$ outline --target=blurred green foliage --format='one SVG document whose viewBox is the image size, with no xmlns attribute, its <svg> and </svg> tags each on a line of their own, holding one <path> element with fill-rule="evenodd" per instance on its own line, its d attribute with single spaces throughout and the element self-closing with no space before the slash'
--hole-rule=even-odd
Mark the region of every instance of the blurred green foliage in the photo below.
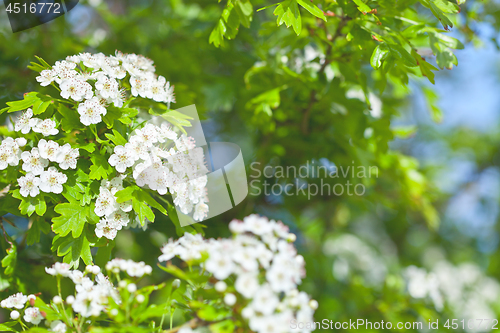
<svg viewBox="0 0 500 333">
<path fill-rule="evenodd" d="M 480 44 L 474 28 L 479 22 L 499 30 L 500 5 L 492 1 L 469 1 L 459 5 L 446 0 L 361 1 L 287 0 L 258 11 L 272 4 L 259 1 L 156 0 L 152 1 L 92 1 L 93 6 L 83 2 L 67 15 L 53 22 L 13 35 L 3 13 L 0 29 L 0 109 L 9 101 L 20 99 L 24 93 L 36 89 L 35 74 L 26 68 L 36 54 L 51 63 L 68 55 L 84 51 L 112 54 L 117 50 L 145 55 L 155 61 L 156 72 L 174 83 L 178 108 L 194 103 L 207 122 L 205 129 L 211 141 L 232 141 L 242 146 L 249 176 L 257 175 L 250 166 L 253 161 L 261 171 L 266 166 L 300 166 L 311 162 L 350 166 L 379 167 L 378 177 L 367 178 L 347 177 L 322 179 L 330 184 L 362 184 L 367 188 L 364 196 L 281 196 L 251 195 L 233 210 L 206 222 L 205 235 L 215 237 L 227 235 L 227 221 L 255 212 L 285 221 L 297 234 L 299 250 L 306 260 L 307 278 L 303 286 L 320 304 L 315 318 L 339 321 L 361 318 L 373 321 L 408 321 L 459 318 L 453 303 L 447 303 L 440 309 L 427 299 L 410 297 L 404 277 L 404 267 L 413 265 L 431 268 L 441 254 L 453 264 L 474 260 L 490 277 L 500 275 L 500 255 L 479 253 L 472 240 L 440 221 L 450 194 L 440 192 L 433 182 L 437 167 L 420 167 L 417 159 L 390 147 L 392 140 L 419 135 L 448 142 L 452 151 L 468 147 L 476 152 L 477 164 L 484 168 L 498 165 L 499 136 L 463 130 L 442 137 L 430 128 L 396 127 L 390 123 L 403 113 L 417 89 L 426 100 L 430 118 L 438 122 L 442 119 L 435 92 L 425 81 L 435 82 L 435 72 L 458 64 L 453 50 Z M 4 223 L 12 238 L 1 241 L 3 253 L 2 296 L 10 295 L 14 289 L 33 293 L 54 288 L 44 277 L 43 267 L 50 265 L 56 257 L 50 251 L 50 233 L 31 246 L 26 245 L 26 226 L 18 218 L 16 229 Z M 147 232 L 122 232 L 117 239 L 114 255 L 143 261 L 155 267 L 159 246 L 169 237 L 176 237 L 175 228 L 168 218 L 159 218 Z M 370 282 L 370 265 L 356 257 L 341 258 L 337 240 L 352 236 L 352 253 L 371 253 L 366 260 L 384 268 L 383 279 Z M 257 180 L 289 183 L 295 180 L 261 176 Z M 18 252 L 7 254 L 8 242 L 17 242 Z M 29 227 L 49 231 L 44 224 L 30 223 Z M 151 279 L 162 279 L 165 273 L 156 270 Z M 339 273 L 347 261 L 348 272 L 343 279 Z M 306 184 L 321 184 L 320 179 L 308 178 Z M 496 315 L 500 314 L 499 303 L 490 305 Z"/>
</svg>

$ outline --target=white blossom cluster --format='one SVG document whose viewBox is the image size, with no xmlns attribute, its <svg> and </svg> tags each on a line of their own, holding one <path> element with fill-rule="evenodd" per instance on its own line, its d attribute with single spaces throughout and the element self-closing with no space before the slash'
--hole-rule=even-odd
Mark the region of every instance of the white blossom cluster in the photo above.
<svg viewBox="0 0 500 333">
<path fill-rule="evenodd" d="M 7 137 L 0 143 L 0 170 L 4 170 L 9 166 L 18 166 L 22 160 L 22 170 L 26 172 L 26 175 L 19 178 L 18 182 L 20 189 L 20 194 L 25 197 L 29 196 L 34 197 L 38 195 L 40 191 L 48 193 L 61 193 L 63 189 L 62 185 L 67 182 L 67 176 L 63 173 L 53 166 L 48 167 L 51 162 L 57 164 L 60 169 L 67 170 L 68 168 L 75 169 L 79 155 L 78 149 L 73 149 L 70 144 L 60 145 L 54 141 L 42 139 L 38 141 L 38 145 L 29 151 L 21 151 L 21 147 L 25 146 L 28 141 L 24 138 L 15 138 Z M 59 132 L 55 127 L 55 122 L 49 119 L 41 121 L 40 119 L 31 119 L 32 113 L 30 108 L 17 119 L 15 126 L 15 130 L 24 133 L 28 133 L 33 123 L 37 124 L 33 129 L 38 125 L 42 135 L 54 135 Z"/>
<path fill-rule="evenodd" d="M 54 82 L 59 86 L 61 97 L 80 103 L 77 108 L 81 123 L 87 126 L 100 123 L 103 116 L 107 114 L 106 106 L 112 103 L 117 107 L 122 107 L 125 99 L 125 85 L 118 80 L 127 80 L 130 85 L 132 95 L 150 99 L 169 104 L 175 101 L 172 85 L 162 76 L 156 76 L 153 61 L 140 55 L 117 52 L 114 56 L 107 56 L 101 53 L 96 54 L 84 53 L 67 57 L 66 60 L 57 61 L 53 67 L 42 71 L 36 79 L 42 86 L 46 86 Z"/>
<path fill-rule="evenodd" d="M 29 108 L 19 117 L 18 117 L 15 123 L 14 130 L 23 134 L 28 134 L 32 130 L 37 133 L 40 133 L 44 136 L 56 135 L 60 132 L 56 127 L 56 122 L 51 119 L 45 119 L 33 118 L 33 112 L 31 108 Z"/>
<path fill-rule="evenodd" d="M 185 215 L 194 211 L 193 218 L 198 221 L 202 220 L 208 215 L 208 210 L 206 190 L 207 178 L 206 174 L 208 170 L 205 165 L 203 149 L 196 146 L 194 139 L 183 134 L 179 136 L 170 126 L 163 123 L 159 126 L 149 123 L 141 129 L 137 129 L 124 146 L 119 145 L 114 148 L 114 154 L 109 158 L 109 162 L 118 172 L 124 174 L 130 167 L 137 186 L 146 187 L 156 191 L 161 195 L 168 193 L 172 194 L 175 203 Z M 107 192 L 103 192 L 103 196 L 111 198 Z"/>
<path fill-rule="evenodd" d="M 297 286 L 305 274 L 303 257 L 297 253 L 292 243 L 295 239 L 295 235 L 290 233 L 284 224 L 255 215 L 250 215 L 242 221 L 233 220 L 229 225 L 230 229 L 235 236 L 231 239 L 204 239 L 199 235 L 186 234 L 178 240 L 171 240 L 161 248 L 163 254 L 159 257 L 159 261 L 167 261 L 176 256 L 185 261 L 203 260 L 203 252 L 209 256 L 201 265 L 219 281 L 214 284 L 214 288 L 223 295 L 224 302 L 230 307 L 237 303 L 245 305 L 241 312 L 242 316 L 247 319 L 251 330 L 260 333 L 266 332 L 307 331 L 299 329 L 295 330 L 289 329 L 291 319 L 300 322 L 313 322 L 313 312 L 317 307 L 317 302 L 310 299 L 306 293 L 297 291 Z M 228 292 L 228 284 L 232 284 L 233 279 L 235 293 Z"/>
<path fill-rule="evenodd" d="M 96 226 L 95 232 L 97 237 L 101 238 L 103 236 L 109 239 L 113 239 L 117 236 L 117 231 L 125 227 L 129 226 L 130 218 L 128 213 L 132 210 L 132 202 L 130 201 L 122 203 L 116 203 L 115 193 L 123 189 L 123 181 L 121 177 L 115 177 L 110 181 L 102 180 L 99 195 L 96 201 L 94 212 L 102 219 L 100 221 Z"/>
<path fill-rule="evenodd" d="M 34 306 L 36 298 L 36 296 L 32 294 L 30 295 L 25 295 L 19 292 L 1 301 L 0 304 L 1 308 L 11 309 L 10 318 L 14 320 L 18 320 L 21 315 L 20 311 L 24 311 L 24 315 L 23 318 L 25 322 L 37 325 L 44 319 L 44 315 L 39 308 Z"/>
<path fill-rule="evenodd" d="M 434 305 L 437 311 L 442 311 L 445 305 L 451 309 L 456 317 L 466 319 L 464 320 L 479 318 L 495 318 L 495 310 L 500 304 L 498 300 L 500 296 L 500 285 L 497 280 L 484 275 L 476 264 L 472 263 L 464 263 L 458 266 L 455 266 L 446 261 L 442 260 L 435 263 L 433 267 L 430 271 L 414 266 L 410 266 L 406 268 L 403 274 L 407 282 L 407 291 L 413 298 L 422 299 L 429 299 Z"/>
</svg>

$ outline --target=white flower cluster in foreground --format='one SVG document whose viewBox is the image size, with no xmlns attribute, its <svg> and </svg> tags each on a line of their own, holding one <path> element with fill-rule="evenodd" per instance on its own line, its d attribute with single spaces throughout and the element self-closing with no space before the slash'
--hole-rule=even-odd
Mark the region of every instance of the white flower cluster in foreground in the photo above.
<svg viewBox="0 0 500 333">
<path fill-rule="evenodd" d="M 54 166 L 48 166 L 51 162 L 57 165 L 60 169 L 65 170 L 69 168 L 75 169 L 79 154 L 78 149 L 74 149 L 68 144 L 61 146 L 54 141 L 42 139 L 38 141 L 38 146 L 31 149 L 31 151 L 21 151 L 21 147 L 25 146 L 28 141 L 24 138 L 20 138 L 14 139 L 8 136 L 0 143 L 0 170 L 4 170 L 9 166 L 18 166 L 22 160 L 22 170 L 26 172 L 26 175 L 19 178 L 18 182 L 20 189 L 20 194 L 25 197 L 29 196 L 34 197 L 38 195 L 40 191 L 48 193 L 60 193 L 64 190 L 62 186 L 67 180 L 67 176 L 61 172 Z M 21 130 L 22 127 L 18 127 L 20 120 L 24 119 L 32 113 L 29 108 L 16 122 L 16 130 Z M 52 129 L 55 131 L 47 131 L 48 135 L 57 134 L 57 129 Z"/>
<path fill-rule="evenodd" d="M 500 304 L 498 300 L 500 296 L 500 285 L 497 280 L 484 275 L 479 267 L 473 263 L 464 263 L 458 266 L 455 266 L 446 261 L 442 260 L 435 263 L 431 271 L 414 266 L 410 266 L 406 268 L 403 275 L 406 279 L 408 293 L 413 297 L 419 299 L 429 299 L 434 305 L 437 311 L 442 311 L 445 305 L 451 309 L 457 318 L 462 318 L 466 320 L 480 318 L 495 318 L 495 310 Z"/>
<path fill-rule="evenodd" d="M 103 274 L 98 266 L 88 265 L 84 272 L 77 270 L 71 270 L 70 265 L 63 263 L 56 263 L 51 267 L 45 269 L 48 274 L 60 278 L 62 277 L 71 279 L 75 286 L 75 294 L 67 297 L 65 301 L 58 295 L 53 298 L 52 303 L 52 307 L 58 307 L 61 312 L 65 304 L 71 307 L 74 312 L 86 318 L 99 316 L 103 312 L 110 313 L 110 303 L 120 304 L 121 302 L 119 294 L 120 290 L 125 289 L 132 294 L 137 290 L 136 284 L 123 280 L 116 286 L 111 283 L 109 278 Z M 19 311 L 24 311 L 23 319 L 25 323 L 30 323 L 38 326 L 47 315 L 36 306 L 36 296 L 32 295 L 26 296 L 21 293 L 17 293 L 1 301 L 0 306 L 11 310 L 10 318 L 17 321 L 21 315 Z M 130 260 L 115 259 L 107 263 L 106 267 L 109 272 L 116 275 L 123 271 L 129 276 L 135 278 L 139 278 L 152 272 L 152 267 L 141 262 L 137 263 Z M 45 322 L 51 332 L 62 333 L 66 332 L 67 328 L 66 324 L 59 320 L 49 322 Z M 138 294 L 139 302 L 141 299 Z"/>
<path fill-rule="evenodd" d="M 113 102 L 115 107 L 123 107 L 125 95 L 125 84 L 119 80 L 127 80 L 131 87 L 131 94 L 159 102 L 164 102 L 168 105 L 175 101 L 172 85 L 162 76 L 156 76 L 153 61 L 140 55 L 117 52 L 115 56 L 107 56 L 101 53 L 96 54 L 84 53 L 67 57 L 66 60 L 57 61 L 51 69 L 43 70 L 36 79 L 42 86 L 46 86 L 54 82 L 59 85 L 60 93 L 63 98 L 79 102 L 77 109 L 80 116 L 80 120 L 84 125 L 97 124 L 102 121 L 102 117 L 107 113 L 106 106 Z"/>
<path fill-rule="evenodd" d="M 242 221 L 233 220 L 229 226 L 234 235 L 233 239 L 204 239 L 199 235 L 186 234 L 178 240 L 170 240 L 162 249 L 163 254 L 159 257 L 159 261 L 167 261 L 176 256 L 185 261 L 202 260 L 204 252 L 209 257 L 201 264 L 206 271 L 212 274 L 219 281 L 213 285 L 228 306 L 238 304 L 242 306 L 241 315 L 248 320 L 250 330 L 261 333 L 267 332 L 306 331 L 289 329 L 291 319 L 300 322 L 313 322 L 313 312 L 317 307 L 317 302 L 310 299 L 306 293 L 298 291 L 297 286 L 305 274 L 303 257 L 298 255 L 292 243 L 295 239 L 295 235 L 290 233 L 284 224 L 255 215 L 250 215 Z M 228 292 L 228 285 L 234 281 L 235 294 Z"/>
<path fill-rule="evenodd" d="M 194 211 L 193 218 L 199 222 L 207 216 L 208 210 L 206 190 L 208 168 L 206 167 L 202 148 L 196 147 L 193 139 L 184 135 L 179 136 L 165 123 L 157 126 L 150 123 L 135 132 L 124 146 L 119 145 L 114 148 L 114 152 L 109 159 L 109 163 L 120 173 L 124 176 L 130 167 L 130 173 L 139 187 L 146 187 L 156 191 L 161 195 L 172 194 L 175 203 L 185 215 Z M 116 231 L 128 225 L 128 214 L 132 207 L 130 203 L 117 203 L 114 194 L 122 188 L 121 178 L 117 177 L 107 185 L 102 184 L 96 204 L 95 213 L 101 217 L 105 217 L 97 226 L 96 233 L 98 237 L 104 236 L 112 240 L 116 235 Z"/>
</svg>

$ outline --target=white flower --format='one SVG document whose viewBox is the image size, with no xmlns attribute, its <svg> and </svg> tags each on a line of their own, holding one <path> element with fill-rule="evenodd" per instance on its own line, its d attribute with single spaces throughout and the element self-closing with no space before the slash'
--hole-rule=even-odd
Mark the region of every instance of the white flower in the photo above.
<svg viewBox="0 0 500 333">
<path fill-rule="evenodd" d="M 52 83 L 54 80 L 57 74 L 52 70 L 42 70 L 40 73 L 40 75 L 36 77 L 36 79 L 40 84 L 42 86 L 46 86 Z"/>
<path fill-rule="evenodd" d="M 161 249 L 162 255 L 157 259 L 161 262 L 167 261 L 171 259 L 178 254 L 177 253 L 178 242 L 174 241 L 171 238 L 168 243 L 164 245 Z"/>
<path fill-rule="evenodd" d="M 91 124 L 99 124 L 102 120 L 101 116 L 106 114 L 106 110 L 104 106 L 101 105 L 97 97 L 92 98 L 87 100 L 82 103 L 78 105 L 78 112 L 80 115 L 80 120 L 84 125 L 88 126 Z"/>
<path fill-rule="evenodd" d="M 119 87 L 117 82 L 115 79 L 111 79 L 109 78 L 105 75 L 101 75 L 95 84 L 95 87 L 99 92 L 102 97 L 106 99 L 110 98 L 113 99 L 117 98 L 119 93 Z"/>
<path fill-rule="evenodd" d="M 45 139 L 41 139 L 38 143 L 39 153 L 41 157 L 47 159 L 52 162 L 56 162 L 58 153 L 59 153 L 59 144 L 51 140 L 47 142 Z"/>
<path fill-rule="evenodd" d="M 43 134 L 45 136 L 54 135 L 58 135 L 59 131 L 56 127 L 56 122 L 50 119 L 46 119 L 42 121 L 37 121 L 35 125 L 32 128 L 34 132 Z"/>
<path fill-rule="evenodd" d="M 29 196 L 34 197 L 38 195 L 40 191 L 39 189 L 40 183 L 40 178 L 36 177 L 33 173 L 28 173 L 27 175 L 19 178 L 18 181 L 20 188 L 20 194 L 25 197 Z"/>
<path fill-rule="evenodd" d="M 263 235 L 267 233 L 269 233 L 273 231 L 272 225 L 269 223 L 267 219 L 254 214 L 251 215 L 244 218 L 244 222 L 246 226 L 246 230 L 253 233 L 257 235 Z"/>
<path fill-rule="evenodd" d="M 253 297 L 260 286 L 257 277 L 255 273 L 245 273 L 240 275 L 239 275 L 235 283 L 235 289 L 242 295 L 246 298 L 251 298 Z"/>
<path fill-rule="evenodd" d="M 88 99 L 92 97 L 92 94 L 89 95 L 89 91 L 92 92 L 92 88 L 89 83 L 83 80 L 76 78 L 70 78 L 62 81 L 60 85 L 61 93 L 60 93 L 63 98 L 67 99 L 71 98 L 76 101 L 83 101 L 84 97 Z"/>
<path fill-rule="evenodd" d="M 121 173 L 125 172 L 127 167 L 131 167 L 134 163 L 135 161 L 134 157 L 131 152 L 131 151 L 122 146 L 119 145 L 114 148 L 114 154 L 110 157 L 108 161 L 110 165 L 114 166 L 117 171 Z"/>
<path fill-rule="evenodd" d="M 193 219 L 197 221 L 201 221 L 205 219 L 207 217 L 208 213 L 208 209 L 209 209 L 208 205 L 202 202 L 201 202 L 197 204 L 194 209 Z"/>
<path fill-rule="evenodd" d="M 96 224 L 95 233 L 98 238 L 102 238 L 103 236 L 111 240 L 115 238 L 117 234 L 117 229 L 110 225 L 106 219 L 101 219 L 99 223 Z"/>
<path fill-rule="evenodd" d="M 67 176 L 62 173 L 57 171 L 56 167 L 49 167 L 48 171 L 41 172 L 40 180 L 40 184 L 39 186 L 42 191 L 48 193 L 53 193 L 60 194 L 63 190 L 63 185 L 67 180 Z"/>
<path fill-rule="evenodd" d="M 68 143 L 58 149 L 58 153 L 56 157 L 56 161 L 59 165 L 60 169 L 67 170 L 68 168 L 75 169 L 77 164 L 77 159 L 79 156 L 79 152 L 78 148 L 72 149 L 71 145 Z"/>
<path fill-rule="evenodd" d="M 83 278 L 84 278 L 83 272 L 82 272 L 78 270 L 74 270 L 68 273 L 70 274 L 68 275 L 75 285 L 84 283 L 83 282 Z"/>
<path fill-rule="evenodd" d="M 268 285 L 263 285 L 255 294 L 252 301 L 252 306 L 254 311 L 262 313 L 264 315 L 269 315 L 273 313 L 279 303 L 279 299 L 273 291 Z"/>
<path fill-rule="evenodd" d="M 207 271 L 211 272 L 217 279 L 222 280 L 226 279 L 229 275 L 233 273 L 234 269 L 234 265 L 229 254 L 225 253 L 221 253 L 217 251 L 212 251 L 208 259 L 205 263 L 205 267 Z"/>
<path fill-rule="evenodd" d="M 130 220 L 129 215 L 124 212 L 120 210 L 116 210 L 111 214 L 106 217 L 107 220 L 109 225 L 117 229 L 117 230 L 121 230 L 122 228 L 127 226 Z"/>
<path fill-rule="evenodd" d="M 24 318 L 23 316 L 24 321 L 37 325 L 44 319 L 39 310 L 37 307 L 30 307 L 25 310 Z"/>
<path fill-rule="evenodd" d="M 33 115 L 32 109 L 30 108 L 29 108 L 20 116 L 17 119 L 15 123 L 15 131 L 21 131 L 22 134 L 27 134 L 30 132 L 31 128 L 31 123 L 32 125 L 31 119 Z"/>
<path fill-rule="evenodd" d="M 65 333 L 67 329 L 66 324 L 59 320 L 56 320 L 52 322 L 50 326 L 50 331 L 57 333 Z"/>
<path fill-rule="evenodd" d="M 53 266 L 49 268 L 45 268 L 46 273 L 53 276 L 59 275 L 64 277 L 68 277 L 70 273 L 70 265 L 66 263 L 64 263 L 56 262 Z"/>
<path fill-rule="evenodd" d="M 24 308 L 25 305 L 28 300 L 27 296 L 26 296 L 21 293 L 17 293 L 15 294 L 10 296 L 6 299 L 1 301 L 0 306 L 4 308 L 13 308 L 20 309 Z"/>
<path fill-rule="evenodd" d="M 108 189 L 101 187 L 100 191 L 99 196 L 96 201 L 95 210 L 94 209 L 95 212 L 99 217 L 111 215 L 115 210 L 116 208 L 116 200 L 114 196 Z"/>
<path fill-rule="evenodd" d="M 48 161 L 40 156 L 38 148 L 33 148 L 30 152 L 26 151 L 21 154 L 21 157 L 23 161 L 22 169 L 27 172 L 32 172 L 34 176 L 39 175 L 43 172 L 44 168 L 48 166 Z"/>
</svg>

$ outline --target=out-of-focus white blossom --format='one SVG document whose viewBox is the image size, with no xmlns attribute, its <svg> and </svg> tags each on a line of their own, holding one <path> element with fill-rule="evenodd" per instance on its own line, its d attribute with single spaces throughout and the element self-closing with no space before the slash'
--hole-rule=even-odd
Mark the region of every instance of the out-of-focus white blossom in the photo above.
<svg viewBox="0 0 500 333">
<path fill-rule="evenodd" d="M 191 263 L 196 260 L 204 260 L 201 264 L 206 271 L 212 274 L 214 278 L 218 280 L 214 285 L 215 290 L 224 294 L 228 288 L 226 281 L 235 281 L 234 288 L 237 294 L 231 292 L 224 295 L 223 299 L 226 305 L 231 306 L 235 304 L 238 299 L 242 299 L 242 316 L 248 320 L 251 329 L 259 333 L 288 331 L 290 320 L 295 319 L 302 322 L 313 322 L 312 316 L 317 305 L 304 293 L 296 290 L 305 273 L 304 266 L 304 261 L 289 241 L 293 238 L 284 224 L 255 215 L 250 215 L 242 221 L 233 220 L 229 226 L 234 235 L 232 239 L 205 240 L 199 235 L 186 234 L 178 240 L 170 240 L 162 248 L 162 254 L 158 261 L 167 261 L 176 256 Z M 209 256 L 204 259 L 203 253 Z"/>
</svg>

